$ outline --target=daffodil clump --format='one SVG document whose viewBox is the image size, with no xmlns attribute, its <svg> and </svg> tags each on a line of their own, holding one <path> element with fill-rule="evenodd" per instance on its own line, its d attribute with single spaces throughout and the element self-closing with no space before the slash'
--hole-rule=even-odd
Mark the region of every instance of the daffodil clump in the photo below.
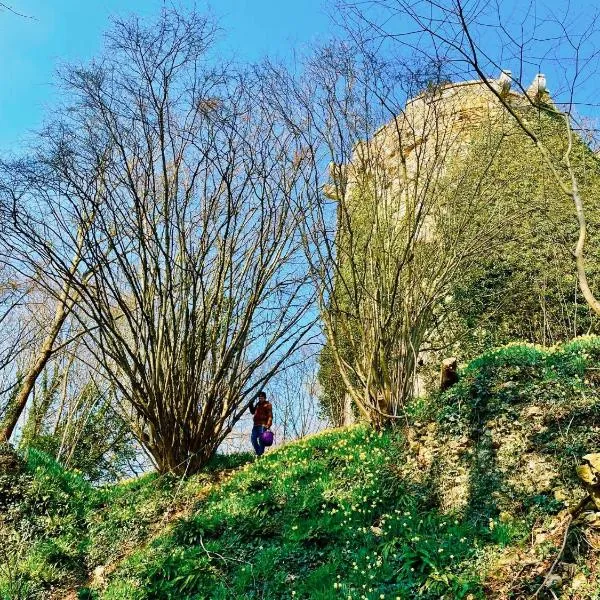
<svg viewBox="0 0 600 600">
<path fill-rule="evenodd" d="M 479 575 L 470 568 L 470 561 L 476 553 L 480 532 L 465 520 L 449 518 L 432 510 L 429 490 L 415 488 L 400 478 L 396 468 L 404 461 L 402 435 L 393 432 L 377 433 L 359 425 L 345 430 L 335 430 L 273 450 L 262 459 L 241 468 L 237 474 L 196 507 L 195 514 L 178 522 L 175 528 L 129 558 L 111 576 L 107 589 L 97 591 L 101 600 L 167 598 L 211 599 L 280 598 L 376 600 L 413 597 L 438 598 L 447 590 L 449 599 L 481 594 Z"/>
</svg>

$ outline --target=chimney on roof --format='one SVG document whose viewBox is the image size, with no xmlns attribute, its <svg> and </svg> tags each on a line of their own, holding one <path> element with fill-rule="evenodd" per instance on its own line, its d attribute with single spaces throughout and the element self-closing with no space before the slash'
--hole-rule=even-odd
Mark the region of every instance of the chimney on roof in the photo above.
<svg viewBox="0 0 600 600">
<path fill-rule="evenodd" d="M 527 90 L 527 95 L 531 98 L 529 99 L 539 100 L 542 95 L 547 91 L 546 82 L 546 78 L 544 74 L 538 73 L 530 86 Z"/>
</svg>

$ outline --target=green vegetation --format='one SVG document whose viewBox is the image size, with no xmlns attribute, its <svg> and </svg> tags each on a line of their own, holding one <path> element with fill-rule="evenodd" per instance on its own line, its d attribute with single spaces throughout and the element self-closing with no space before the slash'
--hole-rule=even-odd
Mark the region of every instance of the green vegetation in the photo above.
<svg viewBox="0 0 600 600">
<path fill-rule="evenodd" d="M 97 489 L 39 452 L 30 451 L 11 485 L 0 486 L 3 502 L 9 489 L 18 507 L 7 517 L 20 552 L 12 552 L 12 575 L 0 570 L 0 599 L 61 597 L 67 589 L 78 590 L 79 597 L 101 600 L 279 598 L 484 598 L 496 593 L 531 594 L 541 582 L 560 546 L 555 520 L 584 495 L 574 472 L 582 455 L 597 448 L 600 441 L 600 399 L 597 392 L 600 339 L 589 336 L 549 350 L 529 345 L 510 345 L 484 354 L 463 369 L 459 383 L 444 394 L 409 407 L 412 426 L 378 433 L 362 426 L 333 430 L 276 449 L 255 462 L 248 454 L 216 457 L 204 471 L 185 480 L 155 475 Z M 585 573 L 591 555 L 578 525 L 572 528 L 564 559 L 573 573 Z M 593 577 L 585 575 L 590 591 L 594 585 Z M 531 545 L 532 530 L 541 541 Z"/>
<path fill-rule="evenodd" d="M 472 123 L 459 151 L 445 157 L 444 174 L 436 189 L 436 221 L 439 241 L 451 236 L 445 229 L 445 215 L 464 216 L 477 223 L 474 237 L 487 238 L 484 252 L 455 272 L 446 294 L 436 303 L 435 316 L 423 347 L 444 348 L 441 352 L 428 351 L 427 364 L 422 370 L 427 379 L 432 377 L 428 369 L 436 372 L 441 359 L 453 354 L 466 361 L 492 347 L 504 345 L 516 340 L 551 345 L 597 330 L 597 319 L 582 297 L 577 282 L 572 253 L 579 232 L 572 203 L 557 186 L 538 150 L 524 132 L 510 121 Z M 336 418 L 346 389 L 339 375 L 329 339 L 320 356 L 319 380 L 323 390 L 320 400 L 324 414 Z M 529 110 L 524 112 L 529 124 L 549 149 L 557 165 L 561 165 L 568 139 L 563 119 L 542 110 Z M 584 197 L 595 198 L 600 195 L 600 162 L 581 138 L 573 136 L 572 162 Z M 592 286 L 599 280 L 600 248 L 600 211 L 597 204 L 590 202 L 585 210 L 589 231 L 586 249 L 588 276 Z M 363 348 L 363 329 L 369 321 L 365 318 L 356 320 L 348 330 L 337 341 L 342 356 L 351 364 L 357 363 L 357 348 Z M 361 197 L 352 201 L 352 234 L 361 241 L 371 224 L 364 214 L 374 205 Z M 363 269 L 374 260 L 370 239 L 354 245 L 352 260 Z M 339 286 L 338 303 L 344 308 L 344 286 Z M 397 339 L 385 356 L 389 358 L 401 344 Z M 435 262 L 441 259 L 433 254 L 425 262 Z M 397 253 L 398 261 L 402 256 L 401 248 Z"/>
<path fill-rule="evenodd" d="M 495 243 L 490 245 L 487 256 L 457 280 L 449 307 L 456 316 L 450 323 L 459 330 L 459 341 L 454 351 L 467 360 L 489 348 L 518 340 L 550 345 L 596 330 L 597 320 L 583 299 L 578 288 L 572 253 L 578 234 L 572 203 L 557 186 L 548 167 L 529 138 L 513 124 L 504 126 L 493 132 L 484 131 L 474 137 L 467 154 L 455 162 L 450 173 L 450 182 L 456 179 L 464 190 L 474 189 L 484 181 L 482 192 L 504 220 Z M 549 149 L 557 165 L 561 165 L 568 141 L 564 121 L 555 115 L 532 109 L 526 115 L 532 128 Z M 597 157 L 580 137 L 573 138 L 572 160 L 582 193 L 589 198 L 597 197 L 600 190 L 600 164 Z M 589 231 L 587 248 L 589 279 L 592 283 L 598 280 L 600 212 L 594 203 L 589 203 L 586 215 Z M 460 178 L 465 163 L 471 166 L 471 172 Z"/>
</svg>

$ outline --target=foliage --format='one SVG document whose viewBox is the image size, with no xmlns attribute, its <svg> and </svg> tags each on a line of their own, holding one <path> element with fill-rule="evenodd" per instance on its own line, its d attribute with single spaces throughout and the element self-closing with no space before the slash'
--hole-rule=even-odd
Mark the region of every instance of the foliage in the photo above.
<svg viewBox="0 0 600 600">
<path fill-rule="evenodd" d="M 46 599 L 50 589 L 80 585 L 88 578 L 88 569 L 122 557 L 124 552 L 138 544 L 142 544 L 172 517 L 171 511 L 180 510 L 226 471 L 248 461 L 249 455 L 213 458 L 202 473 L 184 482 L 170 476 L 159 477 L 153 474 L 114 486 L 94 488 L 78 472 L 66 470 L 50 456 L 34 448 L 28 448 L 19 469 L 0 477 L 0 556 L 4 564 L 0 571 L 0 598 L 15 600 Z"/>
<path fill-rule="evenodd" d="M 11 557 L 11 563 L 5 560 L 3 571 L 0 575 L 0 593 L 5 593 L 8 588 L 15 598 L 44 598 L 48 589 L 57 584 L 77 580 L 85 573 L 84 559 L 85 541 L 84 535 L 88 504 L 93 489 L 78 474 L 66 471 L 50 457 L 31 448 L 27 453 L 24 470 L 10 475 L 10 486 L 16 495 L 10 509 L 5 512 L 0 524 L 0 551 L 4 557 Z"/>
<path fill-rule="evenodd" d="M 468 123 L 466 132 L 459 134 L 456 151 L 440 157 L 444 172 L 438 185 L 437 200 L 445 217 L 434 220 L 438 238 L 437 252 L 428 259 L 437 262 L 443 260 L 444 236 L 466 235 L 466 231 L 445 229 L 445 221 L 460 221 L 464 209 L 456 199 L 461 198 L 468 204 L 480 203 L 490 209 L 473 211 L 471 217 L 476 223 L 474 237 L 489 236 L 484 253 L 453 271 L 453 282 L 435 304 L 435 327 L 427 336 L 423 345 L 429 365 L 437 370 L 438 359 L 453 354 L 466 361 L 489 348 L 520 340 L 551 345 L 595 330 L 598 321 L 579 292 L 572 252 L 578 233 L 572 203 L 556 185 L 548 167 L 529 137 L 511 122 L 496 122 Z M 526 113 L 528 122 L 559 164 L 568 140 L 563 119 L 538 110 Z M 572 162 L 583 195 L 596 198 L 600 192 L 600 163 L 581 138 L 574 136 Z M 326 413 L 346 391 L 331 359 L 331 348 L 324 347 L 319 377 L 323 391 L 321 402 Z M 586 265 L 589 281 L 597 281 L 600 273 L 600 210 L 591 202 L 586 211 L 589 228 Z M 352 222 L 353 234 L 358 238 L 370 231 L 368 221 L 355 218 Z M 356 263 L 374 261 L 370 244 L 356 245 L 354 251 L 362 254 Z M 360 340 L 361 333 L 350 329 L 347 335 Z M 353 345 L 342 338 L 338 343 L 342 348 Z M 366 203 L 362 201 L 357 204 L 363 212 Z M 343 302 L 343 290 L 336 292 Z M 351 363 L 354 357 L 345 352 Z"/>
<path fill-rule="evenodd" d="M 464 568 L 474 553 L 473 541 L 482 534 L 463 521 L 455 521 L 428 508 L 427 493 L 403 483 L 393 471 L 402 451 L 396 433 L 378 433 L 360 426 L 326 433 L 279 449 L 239 471 L 215 493 L 210 495 L 193 516 L 180 520 L 172 531 L 156 539 L 149 547 L 133 554 L 115 573 L 106 591 L 99 595 L 102 599 L 175 597 L 182 598 L 328 598 L 366 595 L 370 598 L 389 597 L 413 598 L 419 591 L 423 598 L 439 598 L 443 590 L 452 590 L 457 599 L 471 593 L 480 594 L 477 577 Z"/>
<path fill-rule="evenodd" d="M 27 590 L 30 598 L 42 598 L 51 586 L 77 587 L 80 598 L 107 600 L 173 598 L 185 599 L 334 598 L 469 598 L 495 597 L 491 591 L 511 585 L 516 596 L 531 594 L 557 551 L 551 540 L 536 546 L 531 562 L 517 560 L 531 545 L 532 529 L 548 528 L 565 508 L 565 500 L 576 503 L 582 493 L 574 472 L 581 456 L 600 446 L 600 399 L 597 391 L 600 338 L 586 337 L 549 349 L 534 345 L 512 344 L 483 354 L 463 368 L 459 383 L 446 392 L 406 407 L 414 424 L 404 430 L 375 431 L 361 425 L 331 431 L 277 448 L 254 462 L 249 454 L 217 457 L 189 480 L 155 474 L 94 490 L 79 475 L 66 472 L 46 455 L 30 450 L 23 473 L 31 490 L 18 500 L 20 514 L 11 522 L 14 529 L 32 531 L 17 562 L 12 584 Z M 458 485 L 450 469 L 456 462 L 467 465 L 464 503 L 452 507 L 446 500 Z M 580 572 L 590 568 L 592 556 L 582 544 L 567 545 L 567 558 Z M 536 475 L 529 469 L 532 460 L 542 460 L 546 470 Z M 0 573 L 0 587 L 9 583 Z"/>
<path fill-rule="evenodd" d="M 71 441 L 68 456 L 64 457 L 69 468 L 80 472 L 87 481 L 100 483 L 119 480 L 128 469 L 129 462 L 136 458 L 138 447 L 133 439 L 127 424 L 107 403 L 98 406 L 86 415 L 81 430 L 76 432 L 76 439 Z M 61 462 L 64 440 L 64 436 L 69 434 L 70 423 L 66 423 L 54 433 L 43 433 L 27 440 L 27 447 L 38 449 Z"/>
<path fill-rule="evenodd" d="M 487 169 L 487 186 L 494 195 L 490 200 L 509 206 L 514 217 L 505 222 L 499 243 L 491 246 L 485 260 L 457 280 L 448 308 L 456 313 L 452 325 L 458 329 L 460 340 L 454 351 L 463 358 L 470 358 L 493 346 L 503 345 L 515 340 L 551 345 L 595 330 L 597 320 L 581 295 L 578 287 L 572 252 L 578 234 L 572 204 L 556 186 L 549 169 L 528 137 L 517 128 L 508 132 L 483 133 L 469 150 L 469 154 L 481 157 L 482 166 L 492 153 L 495 158 Z M 600 190 L 600 165 L 597 158 L 579 137 L 575 137 L 572 160 L 582 193 L 594 198 Z M 529 118 L 536 133 L 560 162 L 567 140 L 563 120 L 536 110 Z M 600 268 L 600 211 L 591 203 L 586 212 L 589 228 L 587 267 L 590 281 L 598 280 Z M 476 175 L 472 185 L 479 184 Z"/>
</svg>

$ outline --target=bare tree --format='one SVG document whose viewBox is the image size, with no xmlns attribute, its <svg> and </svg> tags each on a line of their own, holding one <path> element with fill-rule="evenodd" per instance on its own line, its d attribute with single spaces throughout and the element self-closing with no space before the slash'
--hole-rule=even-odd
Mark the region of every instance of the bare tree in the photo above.
<svg viewBox="0 0 600 600">
<path fill-rule="evenodd" d="M 298 363 L 280 372 L 273 380 L 270 387 L 275 390 L 275 399 L 274 414 L 279 442 L 283 442 L 301 438 L 317 432 L 325 427 L 328 423 L 319 413 L 319 407 L 318 403 L 319 389 L 317 378 L 317 365 L 314 355 L 305 352 L 300 355 L 301 359 Z"/>
<path fill-rule="evenodd" d="M 462 270 L 471 267 L 485 254 L 505 222 L 513 218 L 503 205 L 492 201 L 498 191 L 485 184 L 486 170 L 493 160 L 493 140 L 488 143 L 487 153 L 467 167 L 462 157 L 460 173 L 455 169 L 458 156 L 472 147 L 466 128 L 486 134 L 502 116 L 485 97 L 480 104 L 484 117 L 461 124 L 456 108 L 470 90 L 446 87 L 443 63 L 429 62 L 412 71 L 381 63 L 372 55 L 344 44 L 329 46 L 313 60 L 303 81 L 287 81 L 275 68 L 271 68 L 275 81 L 271 95 L 303 145 L 305 188 L 311 202 L 313 219 L 304 230 L 305 242 L 329 348 L 346 389 L 364 419 L 377 426 L 402 417 L 404 405 L 414 392 L 416 369 L 423 349 L 433 342 L 447 314 L 443 301 Z M 323 167 L 329 162 L 330 182 L 324 186 Z"/>
<path fill-rule="evenodd" d="M 55 343 L 69 313 L 72 307 L 72 303 L 67 297 L 68 289 L 64 289 L 64 293 L 57 301 L 54 315 L 49 328 L 41 344 L 37 349 L 33 358 L 22 377 L 18 377 L 18 390 L 7 405 L 0 426 L 0 443 L 9 442 L 17 424 L 26 407 L 28 401 L 38 378 L 48 363 L 54 351 Z"/>
<path fill-rule="evenodd" d="M 71 101 L 69 112 L 44 130 L 36 156 L 9 166 L 21 179 L 6 195 L 4 218 L 12 227 L 5 243 L 20 254 L 22 270 L 44 263 L 43 279 L 49 289 L 65 289 L 86 334 L 86 345 L 118 392 L 123 413 L 130 415 L 134 432 L 161 471 L 193 472 L 208 459 L 243 413 L 250 398 L 306 340 L 314 326 L 298 223 L 304 216 L 298 202 L 292 203 L 300 171 L 294 138 L 281 127 L 263 102 L 260 83 L 229 65 L 217 65 L 209 55 L 215 27 L 196 13 L 185 15 L 165 9 L 157 22 L 146 26 L 137 20 L 117 22 L 107 38 L 107 54 L 101 62 L 65 70 L 62 80 Z"/>
<path fill-rule="evenodd" d="M 453 0 L 444 4 L 427 0 L 416 2 L 409 0 L 378 0 L 359 4 L 351 1 L 340 3 L 345 13 L 345 23 L 362 44 L 393 47 L 395 52 L 409 49 L 429 58 L 442 56 L 451 61 L 455 69 L 454 74 L 467 79 L 475 77 L 485 84 L 536 148 L 552 175 L 555 185 L 573 205 L 579 231 L 573 254 L 580 289 L 586 302 L 596 314 L 600 316 L 600 303 L 594 295 L 587 278 L 584 251 L 588 236 L 582 192 L 582 162 L 591 167 L 595 160 L 591 153 L 575 162 L 573 157 L 582 143 L 582 137 L 573 131 L 580 129 L 576 110 L 582 89 L 598 71 L 600 51 L 596 41 L 598 32 L 598 8 L 591 5 L 576 6 L 567 3 L 560 14 L 531 0 L 512 13 L 499 1 L 482 3 L 477 0 Z M 557 155 L 538 132 L 537 124 L 542 116 L 561 119 L 563 125 L 565 142 L 563 152 Z M 529 71 L 533 66 L 539 71 L 544 64 L 551 66 L 558 88 L 551 98 L 547 92 L 545 75 L 538 73 L 530 84 Z M 507 93 L 512 86 L 521 92 L 516 103 L 514 95 Z"/>
</svg>

